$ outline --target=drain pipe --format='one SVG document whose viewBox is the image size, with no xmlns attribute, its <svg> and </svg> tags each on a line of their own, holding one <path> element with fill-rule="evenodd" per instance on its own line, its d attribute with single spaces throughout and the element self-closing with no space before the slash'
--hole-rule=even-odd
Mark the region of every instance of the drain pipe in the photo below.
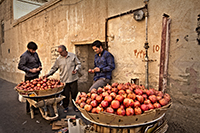
<svg viewBox="0 0 200 133">
<path fill-rule="evenodd" d="M 131 10 L 127 12 L 123 13 L 113 16 L 109 17 L 105 19 L 105 45 L 107 50 L 108 48 L 108 39 L 107 41 L 108 35 L 107 36 L 108 33 L 108 21 L 112 19 L 120 17 L 126 15 L 133 13 L 136 11 L 143 10 L 141 9 L 146 9 L 147 8 L 146 4 L 145 6 L 137 9 Z"/>
<path fill-rule="evenodd" d="M 144 47 L 146 51 L 145 60 L 144 59 L 145 63 L 145 70 L 146 68 L 145 73 L 145 88 L 149 89 L 149 85 L 148 82 L 149 84 L 149 79 L 148 78 L 149 74 L 148 70 L 149 66 L 148 67 L 149 63 L 148 65 L 149 62 L 148 53 L 149 44 L 148 46 L 148 0 L 146 0 L 144 1 L 146 8 L 145 16 L 145 20 L 146 34 L 146 40 L 144 46 Z"/>
</svg>

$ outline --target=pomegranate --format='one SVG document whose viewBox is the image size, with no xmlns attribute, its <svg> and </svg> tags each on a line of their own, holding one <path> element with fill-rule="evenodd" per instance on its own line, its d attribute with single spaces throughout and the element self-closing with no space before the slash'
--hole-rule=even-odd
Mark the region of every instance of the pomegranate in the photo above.
<svg viewBox="0 0 200 133">
<path fill-rule="evenodd" d="M 108 95 L 109 95 L 108 92 L 107 93 L 106 91 L 102 93 L 103 98 L 104 97 Z"/>
<path fill-rule="evenodd" d="M 111 107 L 114 109 L 115 109 L 119 108 L 120 104 L 121 103 L 117 100 L 113 100 L 111 103 Z"/>
<path fill-rule="evenodd" d="M 150 90 L 146 90 L 146 93 L 149 97 L 151 94 Z"/>
<path fill-rule="evenodd" d="M 87 97 L 87 94 L 84 92 L 82 92 L 80 96 L 81 97 Z"/>
<path fill-rule="evenodd" d="M 133 99 L 130 99 L 130 106 L 133 107 L 134 107 L 134 103 Z"/>
<path fill-rule="evenodd" d="M 164 95 L 162 91 L 158 91 L 157 96 L 159 96 L 163 97 Z"/>
<path fill-rule="evenodd" d="M 145 99 L 147 99 L 147 95 L 146 94 L 142 94 L 142 97 Z"/>
<path fill-rule="evenodd" d="M 139 115 L 142 114 L 142 111 L 140 107 L 135 107 L 134 109 L 135 115 Z"/>
<path fill-rule="evenodd" d="M 119 115 L 123 116 L 127 113 L 126 112 L 123 108 L 118 108 L 117 111 L 117 115 Z"/>
<path fill-rule="evenodd" d="M 97 108 L 92 108 L 91 112 L 93 113 L 97 113 Z"/>
<path fill-rule="evenodd" d="M 89 97 L 86 101 L 87 104 L 91 104 L 89 103 L 93 100 L 90 98 Z"/>
<path fill-rule="evenodd" d="M 96 107 L 98 105 L 96 100 L 92 100 L 90 104 L 92 107 Z"/>
<path fill-rule="evenodd" d="M 167 93 L 165 93 L 163 97 L 169 102 L 171 99 L 170 95 Z"/>
<path fill-rule="evenodd" d="M 144 102 L 144 104 L 148 104 L 152 102 L 148 99 L 145 99 Z"/>
<path fill-rule="evenodd" d="M 105 90 L 111 90 L 112 89 L 111 85 L 108 84 L 105 86 Z"/>
<path fill-rule="evenodd" d="M 96 95 L 97 91 L 95 88 L 94 88 L 90 91 L 93 95 L 94 92 Z"/>
<path fill-rule="evenodd" d="M 150 90 L 149 88 L 150 94 L 151 95 L 155 95 L 155 89 L 151 88 Z"/>
<path fill-rule="evenodd" d="M 128 98 L 135 100 L 136 96 L 134 93 L 129 93 L 127 97 Z"/>
<path fill-rule="evenodd" d="M 94 100 L 95 100 L 98 95 L 99 94 L 93 93 L 91 95 L 91 99 Z"/>
<path fill-rule="evenodd" d="M 105 108 L 109 105 L 108 101 L 103 100 L 101 103 L 101 105 L 104 109 Z"/>
<path fill-rule="evenodd" d="M 148 103 L 147 105 L 149 109 L 154 109 L 154 107 L 152 103 Z"/>
<path fill-rule="evenodd" d="M 110 90 L 105 91 L 109 94 L 113 91 Z"/>
<path fill-rule="evenodd" d="M 152 103 L 154 103 L 158 100 L 157 99 L 155 95 L 151 95 L 150 94 L 149 99 Z"/>
<path fill-rule="evenodd" d="M 122 103 L 119 108 L 121 108 L 125 109 L 125 107 Z"/>
<path fill-rule="evenodd" d="M 127 93 L 123 90 L 119 90 L 118 93 L 120 95 Z"/>
<path fill-rule="evenodd" d="M 120 95 L 118 95 L 114 98 L 117 100 L 121 103 L 124 99 L 124 97 Z"/>
<path fill-rule="evenodd" d="M 90 110 L 91 112 L 92 106 L 88 104 L 87 103 L 84 107 L 85 110 L 89 112 Z"/>
<path fill-rule="evenodd" d="M 103 99 L 103 97 L 99 95 L 96 97 L 96 100 L 99 104 Z"/>
<path fill-rule="evenodd" d="M 131 116 L 134 115 L 134 109 L 130 107 L 126 108 L 126 114 L 127 116 Z"/>
<path fill-rule="evenodd" d="M 156 96 L 157 100 L 158 101 L 162 99 L 162 97 L 158 95 Z"/>
<path fill-rule="evenodd" d="M 134 107 L 140 107 L 140 102 L 139 101 L 135 101 L 134 103 Z"/>
<path fill-rule="evenodd" d="M 114 113 L 114 109 L 110 107 L 108 107 L 107 109 L 106 107 L 106 112 L 110 113 Z"/>
<path fill-rule="evenodd" d="M 113 92 L 117 93 L 118 91 L 118 89 L 117 88 L 113 88 L 112 87 L 111 92 Z"/>
<path fill-rule="evenodd" d="M 97 106 L 96 111 L 98 113 L 103 111 L 103 108 L 101 106 Z"/>
<path fill-rule="evenodd" d="M 97 89 L 97 93 L 100 94 L 103 92 L 103 88 L 100 87 Z"/>
<path fill-rule="evenodd" d="M 112 82 L 112 87 L 117 87 L 118 85 L 117 81 L 116 83 L 115 81 L 113 84 Z"/>
<path fill-rule="evenodd" d="M 136 95 L 137 100 L 141 103 L 145 102 L 144 101 L 144 98 L 140 95 Z"/>
<path fill-rule="evenodd" d="M 168 101 L 164 98 L 163 98 L 159 100 L 159 103 L 163 106 L 168 104 Z"/>
<path fill-rule="evenodd" d="M 107 103 L 110 103 L 112 100 L 112 96 L 108 95 L 109 96 L 105 96 L 104 100 L 109 102 Z"/>
<path fill-rule="evenodd" d="M 87 98 L 85 97 L 81 97 L 81 101 L 84 102 L 85 102 Z"/>
<path fill-rule="evenodd" d="M 123 101 L 123 105 L 126 107 L 129 107 L 130 106 L 130 102 L 131 102 L 129 98 L 125 98 Z"/>
<path fill-rule="evenodd" d="M 110 95 L 114 100 L 117 95 L 115 92 L 114 92 L 110 93 Z"/>
<path fill-rule="evenodd" d="M 85 102 L 81 102 L 80 105 L 81 108 L 85 108 L 83 107 L 87 104 Z"/>
<path fill-rule="evenodd" d="M 126 89 L 126 93 L 129 94 L 133 92 L 129 89 Z"/>
<path fill-rule="evenodd" d="M 125 98 L 127 98 L 127 94 L 125 93 L 124 94 L 120 94 Z"/>
<path fill-rule="evenodd" d="M 91 93 L 87 93 L 87 97 L 91 97 Z"/>
<path fill-rule="evenodd" d="M 118 90 L 123 90 L 124 88 L 123 84 L 119 84 L 117 87 Z"/>
<path fill-rule="evenodd" d="M 142 95 L 143 93 L 143 91 L 142 90 L 137 88 L 137 89 L 134 90 L 134 92 L 138 95 Z"/>
<path fill-rule="evenodd" d="M 140 107 L 143 111 L 147 111 L 148 109 L 148 105 L 144 104 L 143 103 Z"/>
<path fill-rule="evenodd" d="M 154 108 L 160 108 L 162 106 L 160 104 L 156 102 L 156 103 L 153 104 Z"/>
</svg>

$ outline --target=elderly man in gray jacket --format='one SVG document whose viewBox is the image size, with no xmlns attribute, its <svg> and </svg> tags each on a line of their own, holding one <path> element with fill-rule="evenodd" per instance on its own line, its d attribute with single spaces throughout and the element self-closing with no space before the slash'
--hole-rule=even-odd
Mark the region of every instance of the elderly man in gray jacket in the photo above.
<svg viewBox="0 0 200 133">
<path fill-rule="evenodd" d="M 60 45 L 59 47 L 58 45 L 58 51 L 60 55 L 56 60 L 53 66 L 47 75 L 44 76 L 47 77 L 51 75 L 52 75 L 59 69 L 60 78 L 61 82 L 65 83 L 66 84 L 64 88 L 63 95 L 67 97 L 63 100 L 64 113 L 68 111 L 68 107 L 70 99 L 69 98 L 71 92 L 71 96 L 74 101 L 78 92 L 78 84 L 77 86 L 78 75 L 77 71 L 81 68 L 81 63 L 75 54 L 67 51 L 65 46 L 64 45 Z M 77 111 L 79 110 L 74 106 L 74 110 Z"/>
</svg>

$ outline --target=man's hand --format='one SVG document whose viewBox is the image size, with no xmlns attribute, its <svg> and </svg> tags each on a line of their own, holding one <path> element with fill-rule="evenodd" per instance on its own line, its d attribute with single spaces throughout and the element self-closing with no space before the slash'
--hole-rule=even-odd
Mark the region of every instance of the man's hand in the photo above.
<svg viewBox="0 0 200 133">
<path fill-rule="evenodd" d="M 33 73 L 36 73 L 38 71 L 37 68 L 33 68 L 33 69 L 28 70 Z"/>
<path fill-rule="evenodd" d="M 47 74 L 42 77 L 43 79 L 49 77 L 49 75 Z"/>
<path fill-rule="evenodd" d="M 100 72 L 100 68 L 96 67 L 94 69 L 95 72 Z"/>
<path fill-rule="evenodd" d="M 77 72 L 77 70 L 73 70 L 72 73 L 72 74 L 76 74 Z"/>
</svg>

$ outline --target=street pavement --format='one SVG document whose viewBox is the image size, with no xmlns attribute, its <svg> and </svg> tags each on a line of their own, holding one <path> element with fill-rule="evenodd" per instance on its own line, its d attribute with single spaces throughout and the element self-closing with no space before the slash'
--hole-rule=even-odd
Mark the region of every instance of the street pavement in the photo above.
<svg viewBox="0 0 200 133">
<path fill-rule="evenodd" d="M 51 129 L 52 127 L 51 125 L 53 121 L 48 121 L 43 118 L 39 111 L 40 110 L 36 110 L 35 115 L 33 119 L 31 119 L 30 115 L 27 115 L 25 109 L 25 103 L 22 103 L 18 101 L 18 94 L 14 89 L 14 88 L 17 84 L 12 83 L 7 81 L 0 78 L 0 133 L 53 133 L 57 132 Z M 59 116 L 57 120 L 59 120 L 62 118 L 66 118 L 67 115 L 75 115 L 78 117 L 76 118 L 81 118 L 86 124 L 90 123 L 82 117 L 80 113 L 81 112 L 75 112 L 72 107 L 71 103 L 69 109 L 67 113 L 64 113 L 62 108 L 58 105 Z"/>
</svg>

